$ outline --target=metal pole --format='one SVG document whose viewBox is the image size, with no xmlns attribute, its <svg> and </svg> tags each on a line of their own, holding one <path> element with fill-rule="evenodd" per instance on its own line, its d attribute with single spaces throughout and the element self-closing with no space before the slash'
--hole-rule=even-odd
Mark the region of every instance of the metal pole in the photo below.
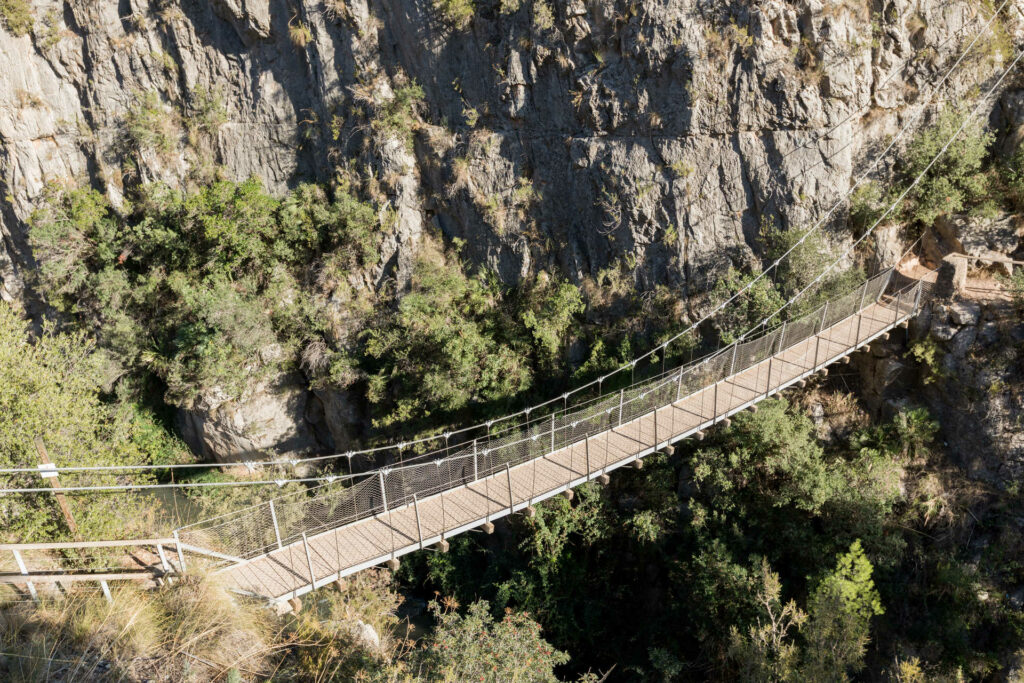
<svg viewBox="0 0 1024 683">
<path fill-rule="evenodd" d="M 683 372 L 684 371 L 680 370 L 678 379 L 676 397 L 676 403 L 681 399 L 681 388 L 682 382 Z"/>
<path fill-rule="evenodd" d="M 896 299 L 896 304 L 894 316 L 894 320 L 893 325 L 896 325 L 899 319 L 900 313 L 900 306 L 901 296 L 902 292 L 898 292 Z"/>
<path fill-rule="evenodd" d="M 440 531 L 441 540 L 443 541 L 445 537 L 446 526 L 446 522 L 443 490 L 440 495 L 440 500 L 442 517 L 441 532 Z"/>
<path fill-rule="evenodd" d="M 270 513 L 272 518 L 275 534 L 277 545 L 279 549 L 283 547 L 279 530 L 278 520 L 277 519 L 273 499 L 269 503 Z"/>
<path fill-rule="evenodd" d="M 713 424 L 717 421 L 718 413 L 718 394 L 720 381 L 714 384 L 713 399 L 713 407 L 711 419 Z"/>
<path fill-rule="evenodd" d="M 157 543 L 156 547 L 161 563 L 161 567 L 164 572 L 167 581 L 171 582 L 170 576 L 171 568 L 168 562 L 163 548 L 161 544 Z"/>
<path fill-rule="evenodd" d="M 533 458 L 534 466 L 533 471 L 533 475 L 531 489 L 531 493 L 529 503 L 532 507 L 536 493 L 536 483 L 538 460 L 541 458 Z"/>
<path fill-rule="evenodd" d="M 914 306 L 912 311 L 912 315 L 916 313 L 920 305 L 920 302 L 923 290 L 923 283 L 919 282 L 916 288 Z"/>
<path fill-rule="evenodd" d="M 383 470 L 378 470 L 378 479 L 382 497 L 383 512 L 388 510 L 388 504 L 386 492 L 385 479 Z"/>
<path fill-rule="evenodd" d="M 892 275 L 894 271 L 894 268 L 890 267 L 884 285 L 879 289 L 879 293 L 875 301 L 879 300 L 885 292 L 889 285 L 891 281 Z"/>
<path fill-rule="evenodd" d="M 510 469 L 510 464 L 506 462 L 506 470 L 510 500 L 510 515 L 513 511 L 514 503 L 513 490 Z"/>
<path fill-rule="evenodd" d="M 551 415 L 550 437 L 551 435 L 550 442 L 551 444 L 550 449 L 551 453 L 555 451 L 555 415 L 553 412 Z"/>
<path fill-rule="evenodd" d="M 12 550 L 15 559 L 21 574 L 27 576 L 28 572 L 21 556 L 20 552 L 16 550 Z M 38 596 L 34 584 L 30 581 L 26 581 L 26 586 L 33 600 L 38 600 Z"/>
<path fill-rule="evenodd" d="M 186 566 L 180 540 L 178 531 L 176 530 L 172 533 L 175 540 L 176 551 L 178 556 L 180 568 L 182 573 L 186 570 Z"/>
<path fill-rule="evenodd" d="M 419 511 L 418 506 L 418 499 L 416 494 L 414 492 L 413 497 L 414 507 L 417 529 L 419 544 L 421 551 L 423 548 L 423 536 L 422 531 Z"/>
<path fill-rule="evenodd" d="M 812 365 L 812 369 L 817 367 L 820 348 L 821 334 L 823 333 L 828 307 L 828 301 L 826 301 L 823 307 L 823 311 L 821 320 L 819 324 L 819 330 L 816 336 L 816 340 L 814 362 Z"/>
<path fill-rule="evenodd" d="M 100 584 L 104 596 L 108 603 L 113 603 L 112 597 L 107 581 L 101 579 Z"/>
<path fill-rule="evenodd" d="M 589 447 L 589 437 L 585 439 L 585 461 L 587 473 L 588 480 L 592 470 L 591 469 Z"/>
<path fill-rule="evenodd" d="M 302 532 L 302 540 L 305 552 L 310 579 L 310 586 L 315 589 L 315 578 L 312 561 L 307 538 L 306 532 Z"/>
<path fill-rule="evenodd" d="M 655 403 L 654 414 L 654 420 L 653 418 L 654 425 L 654 441 L 653 446 L 656 450 L 658 442 L 658 410 L 657 403 Z"/>
<path fill-rule="evenodd" d="M 784 337 L 786 330 L 787 325 L 787 321 L 783 321 L 779 337 L 778 348 L 778 353 L 780 353 L 785 349 L 784 342 Z"/>
<path fill-rule="evenodd" d="M 733 352 L 731 361 L 730 370 L 727 376 L 732 376 L 735 371 L 735 365 L 738 349 L 738 341 L 733 343 Z"/>
<path fill-rule="evenodd" d="M 474 439 L 473 444 L 473 463 L 474 481 L 478 481 L 478 456 L 477 441 L 478 440 Z"/>
<path fill-rule="evenodd" d="M 624 398 L 624 389 L 620 389 L 620 397 L 618 415 L 618 421 L 617 426 L 621 426 L 622 422 L 622 418 Z"/>
<path fill-rule="evenodd" d="M 768 370 L 768 378 L 766 390 L 765 394 L 765 398 L 769 397 L 772 386 L 772 365 L 773 357 L 769 357 Z"/>
</svg>

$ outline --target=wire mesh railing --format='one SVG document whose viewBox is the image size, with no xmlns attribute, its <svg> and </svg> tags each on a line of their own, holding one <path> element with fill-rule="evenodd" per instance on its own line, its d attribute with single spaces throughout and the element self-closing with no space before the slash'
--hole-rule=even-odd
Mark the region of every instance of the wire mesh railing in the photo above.
<svg viewBox="0 0 1024 683">
<path fill-rule="evenodd" d="M 311 535 L 386 513 L 425 498 L 493 476 L 631 422 L 747 370 L 859 314 L 858 324 L 843 331 L 845 338 L 828 341 L 855 347 L 861 338 L 860 322 L 866 309 L 882 310 L 896 322 L 913 314 L 930 292 L 931 284 L 922 281 L 894 282 L 891 268 L 871 278 L 852 291 L 829 301 L 798 319 L 786 322 L 753 339 L 734 343 L 704 357 L 616 391 L 612 390 L 543 416 L 534 417 L 513 428 L 504 429 L 456 447 L 395 465 L 281 497 L 176 530 L 182 542 L 245 561 L 297 542 Z M 768 378 L 761 378 L 759 369 L 754 385 L 771 388 L 770 364 Z M 708 412 L 702 403 L 700 413 L 714 416 L 718 408 L 717 394 Z M 815 349 L 813 367 L 829 358 L 819 358 Z M 577 469 L 575 463 L 567 475 L 572 482 Z"/>
</svg>

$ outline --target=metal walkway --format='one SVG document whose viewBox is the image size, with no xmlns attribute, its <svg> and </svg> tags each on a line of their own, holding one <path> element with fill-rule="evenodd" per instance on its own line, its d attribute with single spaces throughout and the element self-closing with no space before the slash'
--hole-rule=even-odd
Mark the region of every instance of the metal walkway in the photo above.
<svg viewBox="0 0 1024 683">
<path fill-rule="evenodd" d="M 733 344 L 707 357 L 630 387 L 528 422 L 443 457 L 433 457 L 368 473 L 357 483 L 336 483 L 262 504 L 178 530 L 176 537 L 186 545 L 204 548 L 232 562 L 220 570 L 233 590 L 277 602 L 293 598 L 376 564 L 380 564 L 529 507 L 689 437 L 703 438 L 702 431 L 840 360 L 913 317 L 930 291 L 930 283 L 915 280 L 893 292 L 893 271 L 884 271 L 850 293 L 751 341 Z"/>
</svg>

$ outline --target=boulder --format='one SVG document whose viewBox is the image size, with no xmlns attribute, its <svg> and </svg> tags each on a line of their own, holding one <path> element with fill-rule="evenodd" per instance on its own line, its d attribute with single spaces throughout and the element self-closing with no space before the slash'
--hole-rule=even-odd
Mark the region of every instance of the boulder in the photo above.
<svg viewBox="0 0 1024 683">
<path fill-rule="evenodd" d="M 318 444 L 306 420 L 306 412 L 309 393 L 301 376 L 294 374 L 284 374 L 260 383 L 248 391 L 240 398 L 234 399 L 209 393 L 200 398 L 192 408 L 178 410 L 178 425 L 184 441 L 201 457 L 219 461 L 260 460 L 276 454 L 305 455 L 318 449 Z"/>
</svg>

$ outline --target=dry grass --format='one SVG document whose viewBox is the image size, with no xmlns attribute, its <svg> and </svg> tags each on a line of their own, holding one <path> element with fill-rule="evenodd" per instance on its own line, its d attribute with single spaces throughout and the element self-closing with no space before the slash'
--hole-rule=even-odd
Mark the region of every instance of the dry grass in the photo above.
<svg viewBox="0 0 1024 683">
<path fill-rule="evenodd" d="M 211 578 L 193 574 L 159 590 L 147 593 L 132 585 L 112 587 L 112 602 L 107 602 L 99 593 L 81 589 L 65 597 L 47 597 L 38 603 L 15 603 L 0 609 L 0 641 L 7 656 L 0 663 L 0 678 L 9 681 L 87 680 L 91 681 L 168 679 L 173 680 L 223 680 L 233 672 L 264 677 L 272 674 L 275 667 L 275 622 L 268 611 L 237 602 Z"/>
</svg>

